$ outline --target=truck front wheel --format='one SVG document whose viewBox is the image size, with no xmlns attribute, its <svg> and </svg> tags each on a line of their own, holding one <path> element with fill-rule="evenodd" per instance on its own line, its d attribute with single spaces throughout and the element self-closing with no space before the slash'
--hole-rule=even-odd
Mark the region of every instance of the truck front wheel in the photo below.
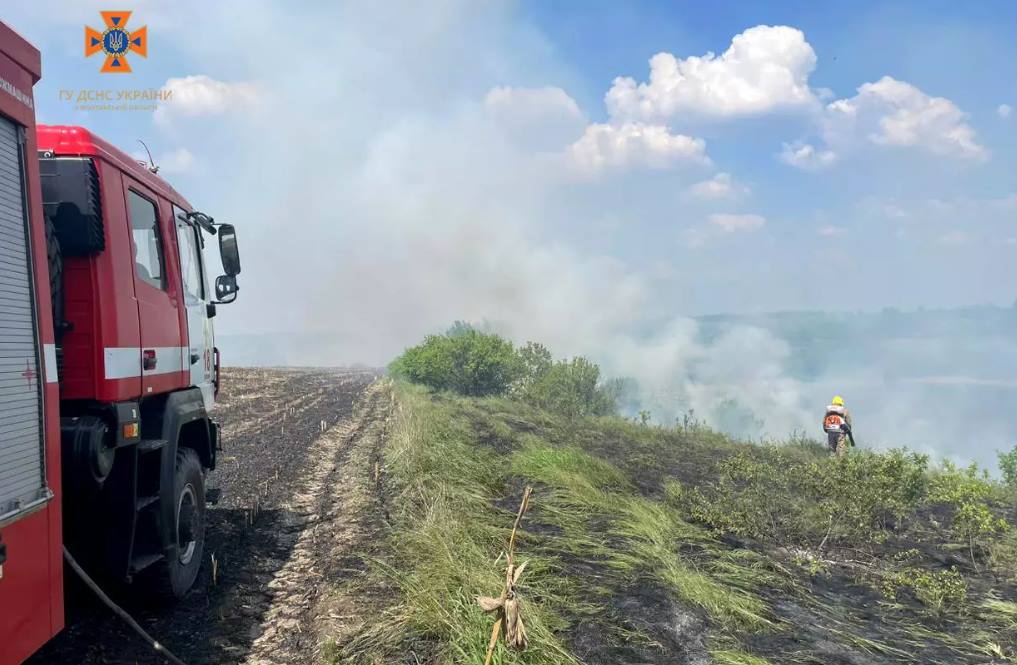
<svg viewBox="0 0 1017 665">
<path fill-rule="evenodd" d="M 159 590 L 167 597 L 182 598 L 192 587 L 201 565 L 205 534 L 205 498 L 204 475 L 198 455 L 193 449 L 181 448 L 176 454 L 172 508 L 173 519 L 167 522 L 169 550 L 158 574 Z"/>
</svg>

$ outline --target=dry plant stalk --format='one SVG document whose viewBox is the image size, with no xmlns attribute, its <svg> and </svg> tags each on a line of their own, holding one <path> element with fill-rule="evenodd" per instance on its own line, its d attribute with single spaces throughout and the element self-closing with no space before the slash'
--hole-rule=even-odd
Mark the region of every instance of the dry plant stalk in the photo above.
<svg viewBox="0 0 1017 665">
<path fill-rule="evenodd" d="M 527 647 L 527 636 L 521 613 L 521 600 L 514 589 L 526 566 L 525 562 L 516 568 L 514 564 L 514 541 L 523 516 L 527 509 L 532 488 L 526 487 L 511 533 L 507 553 L 505 585 L 500 597 L 478 597 L 477 602 L 485 612 L 497 612 L 498 616 L 493 627 L 484 665 L 490 665 L 500 632 L 504 626 L 506 644 L 511 648 L 522 650 Z"/>
</svg>

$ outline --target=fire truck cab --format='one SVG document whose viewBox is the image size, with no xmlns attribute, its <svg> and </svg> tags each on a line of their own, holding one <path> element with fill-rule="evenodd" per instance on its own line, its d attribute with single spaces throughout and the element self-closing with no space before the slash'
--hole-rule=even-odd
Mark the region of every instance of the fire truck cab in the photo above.
<svg viewBox="0 0 1017 665">
<path fill-rule="evenodd" d="M 35 126 L 32 87 L 40 75 L 40 53 L 0 22 L 0 665 L 20 662 L 63 627 L 63 546 L 97 579 L 145 585 L 168 597 L 180 597 L 192 587 L 203 558 L 207 473 L 215 468 L 220 430 L 210 415 L 219 386 L 219 353 L 214 344 L 213 323 L 217 307 L 237 299 L 240 264 L 234 228 L 197 211 L 155 172 L 82 127 Z M 210 289 L 203 246 L 216 237 L 224 272 Z"/>
</svg>

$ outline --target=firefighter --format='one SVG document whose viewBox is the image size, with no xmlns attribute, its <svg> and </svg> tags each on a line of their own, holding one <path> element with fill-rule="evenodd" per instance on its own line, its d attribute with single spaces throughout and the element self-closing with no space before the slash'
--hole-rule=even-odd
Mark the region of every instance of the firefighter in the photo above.
<svg viewBox="0 0 1017 665">
<path fill-rule="evenodd" d="M 838 395 L 831 400 L 831 404 L 827 406 L 823 424 L 824 430 L 827 434 L 831 454 L 841 458 L 846 452 L 849 437 L 851 437 L 851 416 L 844 404 L 843 398 Z"/>
</svg>

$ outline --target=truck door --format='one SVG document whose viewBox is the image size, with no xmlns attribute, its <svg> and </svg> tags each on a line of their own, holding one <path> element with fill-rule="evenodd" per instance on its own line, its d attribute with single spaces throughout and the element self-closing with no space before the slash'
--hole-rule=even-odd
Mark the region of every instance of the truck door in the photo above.
<svg viewBox="0 0 1017 665">
<path fill-rule="evenodd" d="M 186 308 L 188 341 L 184 353 L 185 366 L 189 367 L 190 385 L 200 387 L 206 409 L 210 410 L 214 404 L 213 336 L 212 323 L 208 316 L 208 305 L 210 301 L 201 248 L 202 240 L 199 228 L 186 221 L 184 211 L 174 205 L 173 211 L 180 257 L 181 278 L 184 304 Z"/>
<path fill-rule="evenodd" d="M 159 199 L 142 185 L 124 175 L 127 205 L 135 254 L 135 292 L 138 304 L 140 327 L 140 347 L 137 351 L 142 380 L 142 396 L 168 392 L 184 386 L 183 343 L 180 324 L 178 281 L 166 267 L 171 264 L 167 259 L 173 245 L 167 240 L 160 214 Z M 171 214 L 167 209 L 166 218 Z"/>
</svg>

